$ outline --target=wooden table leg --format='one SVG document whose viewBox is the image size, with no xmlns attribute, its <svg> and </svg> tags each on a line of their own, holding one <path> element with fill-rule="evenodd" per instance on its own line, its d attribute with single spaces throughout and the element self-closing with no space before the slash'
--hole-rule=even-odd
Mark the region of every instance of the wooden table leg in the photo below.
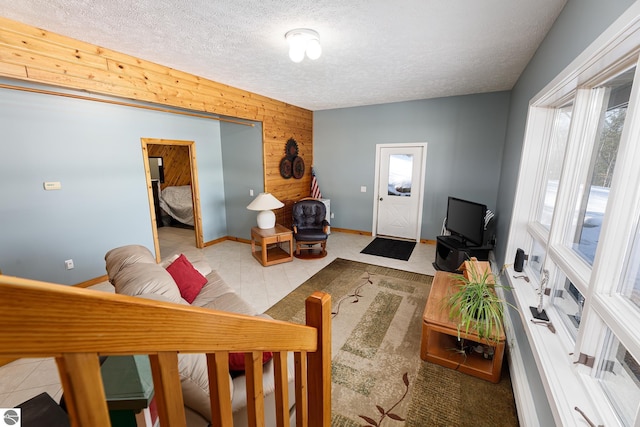
<svg viewBox="0 0 640 427">
<path fill-rule="evenodd" d="M 261 254 L 262 258 L 262 262 L 263 266 L 266 266 L 267 264 L 267 246 L 266 239 L 262 239 L 262 252 Z"/>
</svg>

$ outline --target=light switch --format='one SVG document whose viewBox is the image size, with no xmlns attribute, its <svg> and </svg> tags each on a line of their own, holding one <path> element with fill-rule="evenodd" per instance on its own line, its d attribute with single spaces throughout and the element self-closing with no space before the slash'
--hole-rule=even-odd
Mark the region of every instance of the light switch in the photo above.
<svg viewBox="0 0 640 427">
<path fill-rule="evenodd" d="M 366 193 L 367 189 L 367 187 L 365 186 L 361 186 L 360 190 L 362 193 Z"/>
<path fill-rule="evenodd" d="M 44 182 L 43 187 L 44 185 L 44 189 L 48 191 L 51 190 L 60 190 L 61 188 L 61 183 L 59 182 Z"/>
</svg>

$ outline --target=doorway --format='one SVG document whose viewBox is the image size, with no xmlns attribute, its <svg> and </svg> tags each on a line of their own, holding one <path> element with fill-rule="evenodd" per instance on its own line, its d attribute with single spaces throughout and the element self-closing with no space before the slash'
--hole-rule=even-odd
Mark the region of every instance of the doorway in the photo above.
<svg viewBox="0 0 640 427">
<path fill-rule="evenodd" d="M 197 175 L 195 145 L 195 141 L 170 140 L 146 138 L 141 138 L 143 157 L 148 193 L 154 245 L 157 261 L 161 259 L 159 238 L 158 233 L 158 222 L 162 218 L 157 218 L 157 201 L 154 195 L 154 182 L 152 181 L 151 172 L 149 165 L 150 149 L 154 146 L 171 146 L 187 151 L 186 160 L 182 163 L 189 163 L 184 165 L 181 179 L 190 186 L 191 194 L 191 202 L 193 213 L 193 225 L 195 237 L 195 246 L 198 248 L 204 248 L 202 228 L 202 222 L 200 210 L 199 195 L 199 189 Z M 176 184 L 181 182 L 170 182 L 169 172 L 165 167 L 165 180 L 167 185 Z M 167 165 L 167 159 L 164 159 L 164 164 Z"/>
<path fill-rule="evenodd" d="M 373 236 L 382 235 L 419 241 L 421 232 L 424 192 L 424 183 L 426 167 L 427 143 L 410 143 L 406 144 L 376 144 L 375 183 L 373 225 Z"/>
</svg>

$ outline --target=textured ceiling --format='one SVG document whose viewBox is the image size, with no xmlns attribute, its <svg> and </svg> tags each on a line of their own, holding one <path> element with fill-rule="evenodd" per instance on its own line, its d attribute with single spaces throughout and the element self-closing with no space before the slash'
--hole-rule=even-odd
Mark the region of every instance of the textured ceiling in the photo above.
<svg viewBox="0 0 640 427">
<path fill-rule="evenodd" d="M 318 110 L 505 90 L 511 89 L 563 7 L 567 0 L 399 0 L 395 2 L 376 0 L 101 0 L 0 0 L 0 14 L 5 17 L 256 93 L 312 110 Z M 322 56 L 316 61 L 306 60 L 297 64 L 290 61 L 284 35 L 288 30 L 302 27 L 311 28 L 319 32 L 323 50 Z"/>
</svg>

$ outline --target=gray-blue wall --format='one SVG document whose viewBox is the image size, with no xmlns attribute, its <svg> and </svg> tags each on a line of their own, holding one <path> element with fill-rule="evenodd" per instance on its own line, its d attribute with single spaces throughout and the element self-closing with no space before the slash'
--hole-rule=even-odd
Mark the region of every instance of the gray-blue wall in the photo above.
<svg viewBox="0 0 640 427">
<path fill-rule="evenodd" d="M 569 0 L 541 45 L 512 90 L 512 97 L 501 172 L 497 209 L 501 219 L 498 223 L 498 234 L 505 236 L 509 229 L 521 157 L 529 101 L 552 80 L 584 50 L 635 1 L 629 0 Z M 506 239 L 499 239 L 496 255 L 499 264 L 510 263 L 516 254 L 505 254 Z"/>
<path fill-rule="evenodd" d="M 262 136 L 262 123 L 256 123 L 251 127 L 231 123 L 221 122 L 222 150 L 224 173 L 225 200 L 228 235 L 249 240 L 251 228 L 256 225 L 256 212 L 247 210 L 247 206 L 259 193 L 264 191 L 264 182 Z M 254 195 L 250 197 L 250 190 L 253 190 Z"/>
<path fill-rule="evenodd" d="M 330 222 L 334 227 L 371 232 L 372 231 L 376 144 L 428 142 L 422 229 L 420 238 L 434 240 L 440 233 L 449 195 L 484 203 L 491 209 L 495 209 L 510 96 L 508 92 L 491 93 L 320 111 L 314 112 L 314 167 L 323 197 L 331 199 L 331 209 L 335 216 Z M 367 187 L 366 193 L 359 192 L 362 185 Z"/>
<path fill-rule="evenodd" d="M 79 283 L 105 274 L 104 255 L 109 249 L 126 244 L 141 244 L 153 250 L 152 232 L 140 138 L 155 138 L 191 140 L 196 141 L 204 240 L 209 241 L 226 235 L 220 126 L 217 121 L 47 95 L 0 89 L 0 236 L 0 268 L 4 274 L 68 284 Z M 63 189 L 56 191 L 44 191 L 44 181 L 60 181 Z M 63 262 L 67 259 L 74 259 L 75 269 L 66 271 Z"/>
</svg>

